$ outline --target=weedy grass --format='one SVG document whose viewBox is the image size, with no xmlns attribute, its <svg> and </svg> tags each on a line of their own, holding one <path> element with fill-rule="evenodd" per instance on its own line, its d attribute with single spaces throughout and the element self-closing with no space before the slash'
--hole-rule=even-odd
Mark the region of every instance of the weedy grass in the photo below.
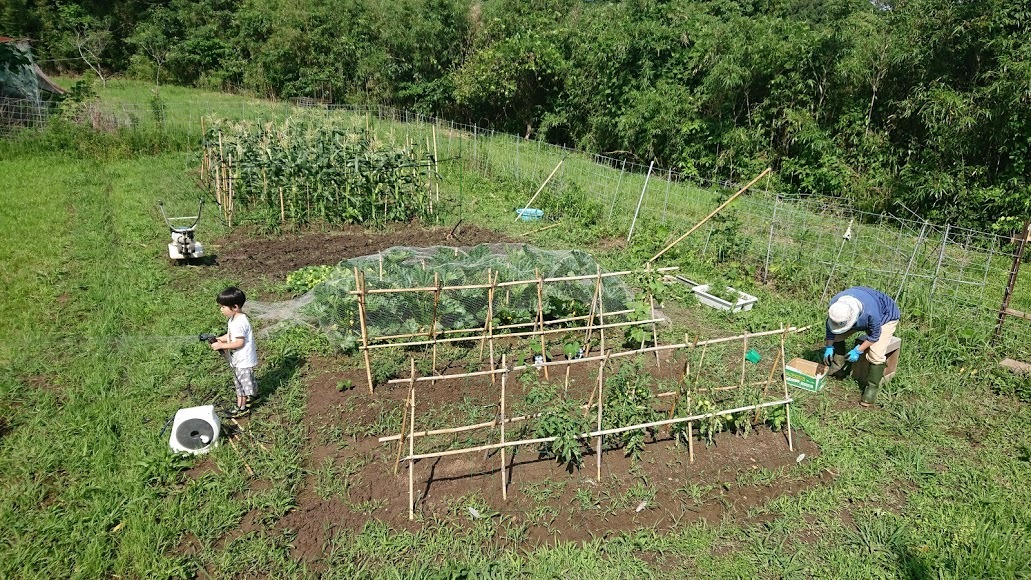
<svg viewBox="0 0 1031 580">
<path fill-rule="evenodd" d="M 156 199 L 191 206 L 196 158 L 181 133 L 99 137 L 87 148 L 65 133 L 3 142 L 0 165 L 9 192 L 0 213 L 0 254 L 5 295 L 0 308 L 0 407 L 6 422 L 0 437 L 0 575 L 5 577 L 194 576 L 201 567 L 218 576 L 315 577 L 317 572 L 291 557 L 292 532 L 276 527 L 305 486 L 307 437 L 302 424 L 306 395 L 300 372 L 307 354 L 327 344 L 294 332 L 261 343 L 263 399 L 234 446 L 222 445 L 203 459 L 170 456 L 161 427 L 177 408 L 206 401 L 225 402 L 232 397 L 227 368 L 191 337 L 224 325 L 212 298 L 229 280 L 218 279 L 202 268 L 176 268 L 164 256 L 166 230 L 156 210 Z M 782 477 L 825 478 L 825 482 L 712 523 L 683 524 L 665 532 L 645 529 L 577 544 L 560 541 L 534 546 L 526 526 L 503 517 L 469 519 L 467 506 L 486 514 L 498 511 L 481 498 L 455 500 L 452 512 L 411 531 L 391 529 L 373 517 L 393 505 L 355 505 L 373 516 L 361 531 L 339 531 L 327 544 L 323 574 L 438 578 L 440 574 L 592 577 L 694 576 L 715 577 L 1025 577 L 1031 574 L 1031 490 L 1028 486 L 1031 410 L 1017 397 L 1017 384 L 992 378 L 997 355 L 1026 350 L 1020 321 L 1010 321 L 999 350 L 985 348 L 993 320 L 940 313 L 907 317 L 900 332 L 905 344 L 897 376 L 883 391 L 880 410 L 858 410 L 855 384 L 837 380 L 819 394 L 793 391 L 792 422 L 798 437 L 812 438 L 822 452 L 789 469 Z M 696 253 L 697 239 L 670 257 L 692 276 L 721 274 L 761 300 L 753 312 L 725 315 L 686 302 L 677 306 L 690 323 L 676 329 L 714 336 L 814 322 L 816 329 L 788 339 L 788 353 L 813 354 L 822 341 L 819 276 L 810 285 L 761 287 L 748 266 Z M 527 193 L 492 185 L 495 169 L 446 176 L 447 193 L 466 219 L 516 236 L 536 226 L 512 222 L 511 202 Z M 605 265 L 636 265 L 677 229 L 646 222 L 628 248 L 604 246 L 594 252 Z M 587 247 L 616 234 L 617 228 L 589 220 L 540 234 L 543 245 Z M 603 512 L 612 500 L 632 504 L 655 496 L 644 481 L 622 498 L 579 494 L 573 504 Z M 207 95 L 165 87 L 160 96 L 169 101 L 166 128 L 172 123 L 175 99 L 208 99 Z M 400 409 L 383 407 L 370 432 L 399 428 Z M 687 506 L 710 501 L 713 491 L 702 484 L 677 494 Z M 350 468 L 325 466 L 324 492 L 340 494 L 336 483 Z M 744 478 L 750 483 L 776 482 L 780 475 L 766 472 Z M 226 106 L 247 113 L 247 100 L 225 96 Z M 633 179 L 624 178 L 620 196 L 632 199 Z M 213 237 L 222 227 L 213 220 L 204 222 Z M 507 159 L 501 142 L 491 159 Z M 519 163 L 529 163 L 524 141 Z M 241 532 L 245 518 L 256 531 Z M 453 413 L 479 416 L 466 407 Z M 1021 301 L 1031 289 L 1025 280 Z"/>
</svg>

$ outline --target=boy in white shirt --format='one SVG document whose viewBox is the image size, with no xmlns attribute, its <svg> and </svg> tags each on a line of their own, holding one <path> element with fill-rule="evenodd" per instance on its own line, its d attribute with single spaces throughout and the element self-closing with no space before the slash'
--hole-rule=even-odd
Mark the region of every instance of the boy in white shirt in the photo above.
<svg viewBox="0 0 1031 580">
<path fill-rule="evenodd" d="M 257 356 L 252 329 L 248 317 L 241 311 L 246 299 L 245 293 L 236 287 L 228 287 L 219 294 L 216 300 L 222 313 L 228 318 L 228 330 L 226 334 L 219 337 L 211 344 L 213 350 L 230 351 L 226 357 L 234 373 L 234 379 L 237 397 L 237 407 L 234 412 L 234 417 L 248 413 L 250 400 L 257 396 L 258 387 L 254 373 L 254 368 L 257 364 Z"/>
</svg>

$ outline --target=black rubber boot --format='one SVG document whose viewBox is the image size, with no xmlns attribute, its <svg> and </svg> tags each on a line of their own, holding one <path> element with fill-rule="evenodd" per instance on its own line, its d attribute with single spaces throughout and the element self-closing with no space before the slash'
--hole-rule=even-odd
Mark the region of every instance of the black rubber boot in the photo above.
<svg viewBox="0 0 1031 580">
<path fill-rule="evenodd" d="M 884 375 L 886 364 L 870 364 L 867 376 L 867 383 L 862 396 L 860 404 L 865 407 L 871 406 L 874 403 L 879 391 L 880 384 Z"/>
<path fill-rule="evenodd" d="M 846 363 L 847 351 L 847 347 L 844 341 L 833 342 L 834 353 L 832 356 L 831 363 L 828 368 L 828 374 L 839 379 L 844 378 L 847 374 Z"/>
</svg>

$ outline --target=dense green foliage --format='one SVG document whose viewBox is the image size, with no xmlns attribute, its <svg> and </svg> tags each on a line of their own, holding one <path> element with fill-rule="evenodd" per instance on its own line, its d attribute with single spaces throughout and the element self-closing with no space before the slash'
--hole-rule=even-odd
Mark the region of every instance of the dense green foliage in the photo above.
<svg viewBox="0 0 1031 580">
<path fill-rule="evenodd" d="M 365 273 L 367 289 L 386 288 L 426 288 L 486 284 L 489 273 L 500 283 L 558 276 L 589 275 L 597 271 L 598 264 L 585 251 L 547 252 L 528 245 L 514 246 L 499 252 L 485 244 L 463 251 L 442 247 L 432 254 L 416 256 L 411 250 L 395 248 L 382 254 L 382 260 L 359 258 L 342 261 L 337 268 L 311 267 L 292 272 L 287 280 L 288 286 L 297 291 L 313 290 L 313 301 L 305 310 L 329 335 L 331 341 L 345 351 L 351 351 L 361 338 L 357 295 L 351 294 L 355 289 L 354 268 Z M 365 306 L 369 336 L 373 339 L 389 336 L 461 330 L 479 332 L 489 312 L 493 314 L 494 334 L 530 331 L 538 316 L 538 284 L 530 283 L 507 286 L 498 290 L 492 308 L 488 309 L 488 288 L 480 288 L 442 291 L 436 301 L 432 291 L 367 295 Z M 587 315 L 594 297 L 594 280 L 543 283 L 541 311 L 545 321 Z M 622 283 L 612 277 L 603 279 L 603 299 L 607 312 L 623 310 L 631 299 Z M 409 337 L 401 343 L 419 340 Z"/>
<path fill-rule="evenodd" d="M 341 102 L 379 102 L 418 109 L 557 142 L 709 176 L 739 178 L 771 164 L 788 187 L 802 193 L 849 197 L 864 208 L 879 210 L 901 203 L 932 218 L 979 225 L 1028 214 L 1028 158 L 1031 130 L 1031 51 L 1028 6 L 1015 0 L 956 3 L 952 0 L 826 1 L 637 0 L 621 2 L 485 0 L 313 0 L 306 2 L 227 0 L 174 0 L 153 4 L 124 1 L 109 3 L 11 0 L 0 11 L 0 33 L 38 38 L 35 51 L 46 64 L 87 70 L 81 48 L 92 48 L 103 68 L 153 80 L 211 87 L 235 87 L 277 97 L 314 96 Z"/>
<path fill-rule="evenodd" d="M 433 162 L 430 154 L 409 144 L 393 146 L 380 140 L 366 128 L 352 124 L 349 119 L 314 117 L 293 117 L 281 123 L 212 121 L 204 139 L 209 182 L 232 183 L 233 206 L 244 210 L 246 215 L 272 228 L 278 228 L 283 222 L 306 223 L 319 220 L 331 223 L 351 223 L 382 224 L 431 217 L 432 205 L 427 189 Z"/>
</svg>

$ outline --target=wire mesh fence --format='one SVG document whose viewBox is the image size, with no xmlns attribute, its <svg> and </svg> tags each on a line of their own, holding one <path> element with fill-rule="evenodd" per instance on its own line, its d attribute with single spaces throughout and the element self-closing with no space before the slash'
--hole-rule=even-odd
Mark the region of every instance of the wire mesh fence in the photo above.
<svg viewBox="0 0 1031 580">
<path fill-rule="evenodd" d="M 1005 288 L 1015 249 L 1009 237 L 948 225 L 929 224 L 917 217 L 865 213 L 836 200 L 788 195 L 769 189 L 769 180 L 762 180 L 721 215 L 702 228 L 680 248 L 698 258 L 719 265 L 745 266 L 755 272 L 756 282 L 792 288 L 825 299 L 845 287 L 860 284 L 877 287 L 901 301 L 905 310 L 927 316 L 967 314 L 980 323 L 995 324 L 984 315 L 996 312 Z M 738 186 L 737 177 L 703 176 L 624 159 L 586 152 L 409 111 L 384 107 L 275 102 L 254 99 L 214 100 L 166 104 L 159 102 L 106 101 L 91 117 L 111 119 L 121 128 L 175 130 L 180 137 L 197 143 L 203 138 L 203 117 L 260 121 L 282 120 L 305 110 L 309 115 L 348 116 L 389 139 L 422 144 L 457 182 L 474 177 L 503 179 L 529 195 L 550 176 L 547 189 L 587 202 L 569 210 L 571 219 L 590 211 L 589 221 L 604 225 L 606 231 L 643 236 L 662 229 L 667 242 L 693 225 Z M 24 104 L 0 103 L 15 126 L 41 127 L 51 110 L 27 108 Z M 1031 305 L 1019 296 L 1013 308 L 1031 310 Z"/>
</svg>

